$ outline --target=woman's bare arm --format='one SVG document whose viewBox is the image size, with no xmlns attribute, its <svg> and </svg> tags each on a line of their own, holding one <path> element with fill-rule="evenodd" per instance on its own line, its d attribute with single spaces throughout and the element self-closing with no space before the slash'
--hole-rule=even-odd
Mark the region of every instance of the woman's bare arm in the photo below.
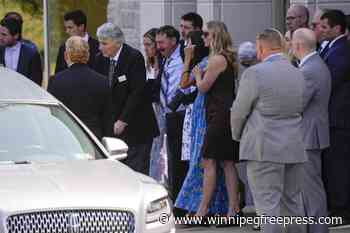
<svg viewBox="0 0 350 233">
<path fill-rule="evenodd" d="M 204 76 L 202 80 L 202 72 L 200 71 L 198 67 L 196 67 L 194 73 L 195 71 L 196 83 L 197 87 L 200 92 L 205 93 L 209 90 L 216 80 L 220 74 L 222 72 L 226 69 L 227 63 L 226 59 L 221 55 L 216 55 L 210 58 L 209 57 L 208 66 Z"/>
</svg>

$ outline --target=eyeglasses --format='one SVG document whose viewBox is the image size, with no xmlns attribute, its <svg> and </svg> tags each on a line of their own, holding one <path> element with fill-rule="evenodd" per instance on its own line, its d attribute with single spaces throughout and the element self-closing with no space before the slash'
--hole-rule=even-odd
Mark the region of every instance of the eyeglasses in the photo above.
<svg viewBox="0 0 350 233">
<path fill-rule="evenodd" d="M 300 16 L 288 16 L 286 19 L 287 21 L 294 20 L 298 18 L 303 17 L 299 15 Z"/>
<path fill-rule="evenodd" d="M 209 35 L 209 32 L 207 31 L 203 31 L 203 35 L 206 39 Z"/>
</svg>

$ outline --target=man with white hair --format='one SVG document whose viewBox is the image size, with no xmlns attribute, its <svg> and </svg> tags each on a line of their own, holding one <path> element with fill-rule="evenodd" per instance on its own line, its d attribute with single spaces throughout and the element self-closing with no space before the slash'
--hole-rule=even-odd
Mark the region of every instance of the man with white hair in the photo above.
<svg viewBox="0 0 350 233">
<path fill-rule="evenodd" d="M 128 156 L 123 162 L 133 169 L 144 174 L 148 175 L 149 171 L 150 151 L 152 146 L 153 138 L 159 134 L 157 123 L 150 100 L 146 95 L 145 87 L 146 83 L 146 74 L 144 58 L 140 52 L 125 43 L 124 35 L 119 27 L 111 23 L 106 23 L 97 28 L 97 36 L 100 44 L 99 48 L 101 52 L 96 58 L 94 67 L 96 71 L 108 77 L 109 84 L 112 94 L 112 112 L 110 128 L 110 134 L 124 140 L 129 145 Z"/>
<path fill-rule="evenodd" d="M 316 51 L 316 46 L 317 40 L 313 31 L 309 29 L 303 28 L 295 31 L 292 42 L 292 46 L 293 54 L 300 60 L 299 67 L 304 76 L 305 82 L 304 97 L 303 102 L 304 108 L 302 124 L 303 132 L 303 141 L 305 144 L 305 149 L 308 160 L 303 166 L 302 192 L 304 207 L 307 216 L 319 218 L 327 216 L 327 200 L 324 185 L 322 180 L 321 151 L 330 146 L 329 137 L 328 105 L 331 92 L 331 77 L 329 69 L 322 59 Z M 324 233 L 329 232 L 327 224 L 313 224 L 308 226 L 308 233 Z"/>
</svg>

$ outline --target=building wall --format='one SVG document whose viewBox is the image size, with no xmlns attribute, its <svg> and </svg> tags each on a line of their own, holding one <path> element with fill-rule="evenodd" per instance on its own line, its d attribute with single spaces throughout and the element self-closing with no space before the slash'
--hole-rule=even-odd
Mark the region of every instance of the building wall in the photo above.
<svg viewBox="0 0 350 233">
<path fill-rule="evenodd" d="M 302 4 L 306 6 L 307 6 L 310 11 L 311 15 L 314 13 L 317 8 L 324 9 L 338 9 L 342 10 L 345 14 L 350 14 L 350 0 L 291 0 L 291 4 Z"/>
<path fill-rule="evenodd" d="M 284 32 L 285 13 L 289 4 L 305 4 L 310 10 L 312 14 L 317 7 L 324 8 L 336 8 L 344 10 L 346 14 L 350 14 L 350 0 L 109 0 L 108 11 L 108 20 L 115 23 L 120 26 L 126 35 L 127 42 L 133 46 L 142 49 L 142 35 L 148 30 L 153 27 L 158 27 L 167 24 L 173 25 L 179 29 L 180 19 L 181 15 L 191 11 L 195 11 L 202 15 L 205 22 L 212 20 L 221 20 L 225 22 L 231 34 L 236 46 L 240 43 L 247 40 L 254 41 L 257 33 L 266 28 L 274 27 L 279 29 Z"/>
</svg>

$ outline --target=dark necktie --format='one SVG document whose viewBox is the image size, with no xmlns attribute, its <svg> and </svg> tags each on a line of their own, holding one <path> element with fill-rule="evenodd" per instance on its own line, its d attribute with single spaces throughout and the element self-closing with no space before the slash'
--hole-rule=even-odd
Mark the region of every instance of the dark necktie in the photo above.
<svg viewBox="0 0 350 233">
<path fill-rule="evenodd" d="M 108 76 L 109 86 L 112 87 L 113 81 L 114 71 L 115 73 L 116 61 L 113 59 L 110 60 L 109 71 Z"/>
</svg>

